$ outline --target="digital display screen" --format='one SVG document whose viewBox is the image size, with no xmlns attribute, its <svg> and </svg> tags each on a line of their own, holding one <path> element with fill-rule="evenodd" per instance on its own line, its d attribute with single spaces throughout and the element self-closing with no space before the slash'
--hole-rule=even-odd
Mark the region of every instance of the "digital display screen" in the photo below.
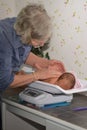
<svg viewBox="0 0 87 130">
<path fill-rule="evenodd" d="M 24 95 L 25 94 L 29 96 L 36 97 L 42 94 L 43 93 L 35 90 L 30 90 L 28 89 L 24 91 Z"/>
</svg>

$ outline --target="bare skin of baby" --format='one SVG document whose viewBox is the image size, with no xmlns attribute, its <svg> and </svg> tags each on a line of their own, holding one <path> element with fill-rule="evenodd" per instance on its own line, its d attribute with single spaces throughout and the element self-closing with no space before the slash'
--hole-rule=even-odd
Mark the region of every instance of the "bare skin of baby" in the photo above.
<svg viewBox="0 0 87 130">
<path fill-rule="evenodd" d="M 46 82 L 57 85 L 66 90 L 71 89 L 74 87 L 75 83 L 75 77 L 72 73 L 66 72 L 62 74 L 57 78 L 53 78 L 42 80 L 45 82 Z"/>
</svg>

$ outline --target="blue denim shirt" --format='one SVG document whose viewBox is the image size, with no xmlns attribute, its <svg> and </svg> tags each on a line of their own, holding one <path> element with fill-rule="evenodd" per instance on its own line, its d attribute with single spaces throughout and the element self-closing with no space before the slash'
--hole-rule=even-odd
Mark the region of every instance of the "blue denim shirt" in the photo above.
<svg viewBox="0 0 87 130">
<path fill-rule="evenodd" d="M 19 71 L 20 66 L 25 62 L 27 57 L 29 54 L 31 50 L 32 46 L 26 45 L 21 42 L 20 37 L 21 36 L 17 35 L 13 27 L 14 25 L 14 21 L 15 23 L 16 18 L 6 18 L 8 19 L 1 20 L 0 23 L 0 90 L 4 90 L 6 88 L 10 85 L 14 78 L 14 73 Z"/>
</svg>

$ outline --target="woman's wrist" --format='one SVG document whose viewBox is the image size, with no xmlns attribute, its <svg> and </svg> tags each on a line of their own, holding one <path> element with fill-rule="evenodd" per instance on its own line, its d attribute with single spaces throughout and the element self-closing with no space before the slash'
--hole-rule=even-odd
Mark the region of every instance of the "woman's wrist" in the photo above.
<svg viewBox="0 0 87 130">
<path fill-rule="evenodd" d="M 35 72 L 32 73 L 33 77 L 33 81 L 35 81 L 39 80 L 39 77 L 37 73 Z"/>
</svg>

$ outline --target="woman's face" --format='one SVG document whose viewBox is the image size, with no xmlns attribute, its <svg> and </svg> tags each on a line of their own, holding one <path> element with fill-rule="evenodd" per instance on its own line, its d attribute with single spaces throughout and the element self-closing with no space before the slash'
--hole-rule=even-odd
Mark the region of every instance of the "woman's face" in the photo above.
<svg viewBox="0 0 87 130">
<path fill-rule="evenodd" d="M 35 48 L 41 47 L 44 46 L 44 45 L 46 41 L 45 40 L 41 40 L 33 39 L 31 41 L 32 46 Z"/>
<path fill-rule="evenodd" d="M 43 40 L 37 39 L 32 38 L 31 41 L 32 46 L 35 48 L 41 47 L 44 46 L 45 43 L 49 41 L 50 37 L 51 36 L 46 36 Z"/>
</svg>

